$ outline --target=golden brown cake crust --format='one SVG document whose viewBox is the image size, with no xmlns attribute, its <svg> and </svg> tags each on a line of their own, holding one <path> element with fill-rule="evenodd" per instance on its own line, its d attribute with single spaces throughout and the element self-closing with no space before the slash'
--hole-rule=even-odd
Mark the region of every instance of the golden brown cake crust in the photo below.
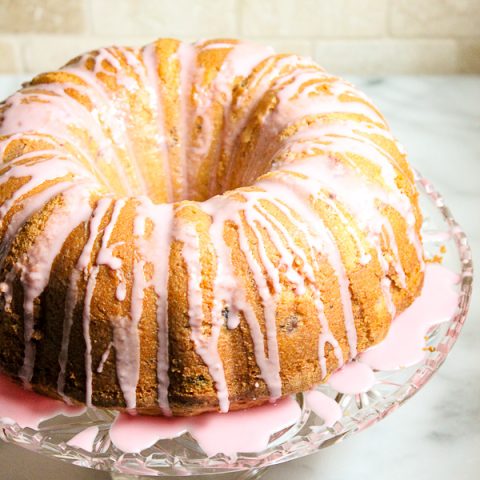
<svg viewBox="0 0 480 480">
<path fill-rule="evenodd" d="M 146 414 L 195 415 L 206 411 L 248 408 L 274 398 L 307 390 L 326 379 L 337 367 L 386 337 L 393 315 L 408 307 L 419 293 L 424 279 L 420 231 L 421 219 L 413 175 L 406 158 L 377 109 L 349 83 L 326 73 L 309 59 L 274 53 L 269 49 L 226 38 L 188 45 L 173 39 L 162 39 L 141 49 L 113 47 L 81 55 L 56 72 L 41 74 L 0 106 L 0 370 L 47 395 L 106 408 L 133 409 Z"/>
</svg>

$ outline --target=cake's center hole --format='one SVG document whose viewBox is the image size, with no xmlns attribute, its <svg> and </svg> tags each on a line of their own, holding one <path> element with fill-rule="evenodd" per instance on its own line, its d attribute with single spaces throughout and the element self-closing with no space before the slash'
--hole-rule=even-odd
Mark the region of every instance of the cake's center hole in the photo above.
<svg viewBox="0 0 480 480">
<path fill-rule="evenodd" d="M 123 172 L 119 172 L 118 187 L 128 195 L 147 195 L 155 204 L 179 202 L 183 200 L 204 201 L 214 196 L 239 187 L 252 185 L 258 177 L 267 172 L 270 167 L 270 162 L 256 158 L 252 155 L 242 154 L 242 150 L 234 152 L 228 156 L 222 149 L 223 145 L 219 144 L 207 149 L 207 154 L 198 155 L 198 149 L 191 147 L 187 148 L 184 156 L 180 155 L 181 149 L 175 136 L 166 139 L 166 148 L 164 152 L 147 151 L 147 149 L 136 149 Z"/>
</svg>

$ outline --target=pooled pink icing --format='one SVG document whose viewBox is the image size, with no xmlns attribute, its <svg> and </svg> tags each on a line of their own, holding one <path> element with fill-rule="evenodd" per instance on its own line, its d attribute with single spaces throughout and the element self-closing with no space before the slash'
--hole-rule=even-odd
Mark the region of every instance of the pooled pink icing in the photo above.
<svg viewBox="0 0 480 480">
<path fill-rule="evenodd" d="M 412 365 L 422 360 L 426 354 L 425 347 L 426 347 L 425 336 L 431 326 L 447 321 L 455 315 L 458 309 L 458 301 L 459 295 L 455 287 L 459 280 L 459 276 L 443 266 L 433 263 L 426 264 L 424 284 L 421 294 L 409 307 L 395 318 L 385 339 L 379 344 L 362 353 L 359 358 L 360 362 L 378 370 L 393 370 Z"/>
<path fill-rule="evenodd" d="M 197 417 L 196 421 L 190 424 L 189 431 L 207 455 L 211 456 L 217 453 L 223 453 L 227 455 L 233 455 L 238 452 L 257 452 L 265 449 L 272 434 L 276 433 L 294 424 L 299 420 L 301 412 L 299 405 L 292 397 L 287 397 L 274 404 L 270 403 L 254 408 L 221 414 L 212 413 Z"/>
<path fill-rule="evenodd" d="M 333 426 L 342 416 L 342 410 L 339 404 L 334 399 L 319 391 L 315 390 L 312 390 L 305 393 L 304 397 L 307 405 L 314 413 L 322 419 L 327 427 Z"/>
<path fill-rule="evenodd" d="M 99 429 L 97 426 L 92 426 L 83 430 L 70 439 L 67 443 L 67 445 L 77 448 L 80 448 L 89 452 L 93 451 L 94 441 L 98 433 Z"/>
<path fill-rule="evenodd" d="M 75 416 L 80 415 L 85 411 L 85 407 L 76 407 L 70 406 L 60 401 L 44 396 L 23 388 L 15 383 L 4 374 L 0 374 L 0 418 L 3 423 L 17 423 L 20 427 L 24 428 L 28 427 L 36 430 L 41 422 L 61 414 L 68 416 Z"/>
<path fill-rule="evenodd" d="M 434 263 L 427 263 L 425 270 L 425 276 L 424 285 L 421 293 L 410 307 L 395 318 L 387 336 L 383 341 L 359 355 L 355 361 L 350 361 L 331 375 L 328 384 L 339 393 L 350 394 L 364 393 L 374 385 L 375 379 L 373 370 L 392 370 L 413 365 L 423 359 L 426 354 L 426 343 L 425 336 L 431 326 L 447 321 L 454 316 L 458 309 L 459 294 L 456 286 L 459 280 L 459 276 L 447 268 Z M 325 420 L 327 426 L 332 424 L 341 417 L 340 408 L 333 399 L 318 391 L 310 391 L 305 394 L 307 405 L 320 417 Z"/>
<path fill-rule="evenodd" d="M 138 453 L 145 449 L 150 447 L 156 443 L 159 439 L 175 438 L 179 436 L 187 430 L 187 425 L 184 417 L 172 417 L 132 415 L 124 413 L 120 413 L 113 422 L 109 434 L 112 441 L 115 446 L 122 451 L 132 453 Z"/>
<path fill-rule="evenodd" d="M 355 361 L 351 361 L 332 374 L 329 379 L 328 384 L 335 390 L 341 393 L 350 394 L 362 393 L 368 391 L 375 384 L 375 378 L 372 369 L 366 364 Z"/>
<path fill-rule="evenodd" d="M 163 417 L 131 416 L 127 414 L 119 414 L 112 426 L 110 432 L 110 437 L 115 446 L 124 452 L 137 453 L 153 445 L 160 439 L 175 438 L 188 431 L 196 440 L 204 452 L 210 456 L 220 453 L 227 455 L 233 455 L 239 452 L 257 452 L 266 448 L 271 435 L 284 429 L 296 423 L 300 417 L 301 411 L 297 402 L 292 397 L 287 397 L 274 404 L 268 404 L 244 410 L 226 413 L 208 413 L 193 417 L 181 417 L 171 418 Z"/>
</svg>

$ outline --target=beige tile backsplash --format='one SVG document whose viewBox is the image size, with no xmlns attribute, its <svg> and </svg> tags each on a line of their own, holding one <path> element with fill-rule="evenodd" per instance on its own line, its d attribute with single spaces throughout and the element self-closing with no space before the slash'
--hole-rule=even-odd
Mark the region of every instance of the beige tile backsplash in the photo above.
<svg viewBox="0 0 480 480">
<path fill-rule="evenodd" d="M 201 38 L 221 36 L 245 38 L 274 46 L 279 51 L 287 51 L 311 56 L 328 69 L 334 72 L 356 74 L 421 73 L 480 73 L 480 0 L 0 0 L 0 73 L 31 73 L 55 68 L 80 52 L 100 46 L 114 44 L 139 45 L 161 36 L 171 36 L 191 40 Z"/>
<path fill-rule="evenodd" d="M 44 0 L 40 1 L 30 0 L 0 0 L 0 31 L 3 33 L 28 33 L 32 32 L 39 33 L 65 33 L 69 34 L 82 33 L 87 30 L 86 13 L 86 5 L 84 1 L 72 0 Z"/>
</svg>

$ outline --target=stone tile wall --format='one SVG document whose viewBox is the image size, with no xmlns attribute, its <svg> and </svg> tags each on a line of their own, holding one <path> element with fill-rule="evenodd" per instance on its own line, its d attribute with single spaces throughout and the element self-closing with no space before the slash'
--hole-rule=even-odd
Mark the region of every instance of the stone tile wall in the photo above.
<svg viewBox="0 0 480 480">
<path fill-rule="evenodd" d="M 280 51 L 289 51 L 311 56 L 329 70 L 340 73 L 362 74 L 415 73 L 421 74 L 462 73 L 480 73 L 480 0 L 0 0 L 0 73 L 29 73 L 55 68 L 80 52 L 99 46 L 117 43 L 139 45 L 160 36 L 172 36 L 189 40 L 217 36 L 240 37 L 272 45 Z"/>
</svg>

